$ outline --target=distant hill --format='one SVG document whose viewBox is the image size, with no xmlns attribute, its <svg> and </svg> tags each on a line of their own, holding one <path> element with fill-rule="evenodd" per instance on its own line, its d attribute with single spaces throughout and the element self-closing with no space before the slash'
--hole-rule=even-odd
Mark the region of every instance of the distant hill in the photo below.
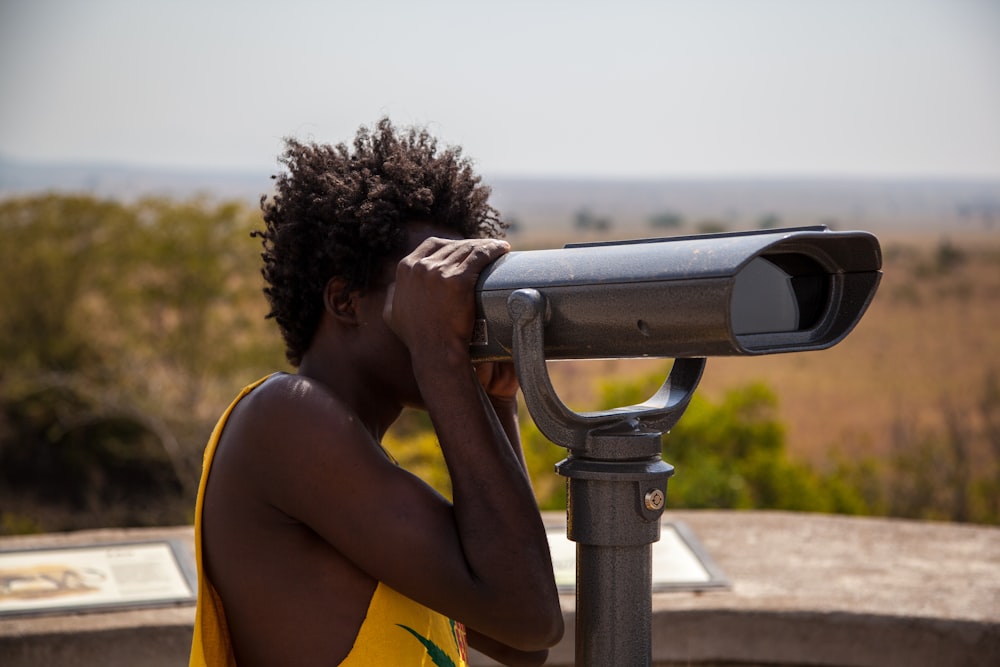
<svg viewBox="0 0 1000 667">
<path fill-rule="evenodd" d="M 896 228 L 940 230 L 961 229 L 992 229 L 1000 225 L 1000 181 L 917 180 L 723 179 L 619 180 L 497 177 L 486 179 L 493 188 L 493 204 L 523 229 L 568 233 L 585 224 L 605 224 L 613 230 L 667 234 L 680 229 L 687 231 L 711 228 L 748 229 L 763 226 L 829 224 L 834 227 L 875 229 Z M 271 186 L 270 175 L 277 170 L 237 171 L 165 169 L 107 164 L 53 164 L 25 162 L 0 157 L 0 198 L 51 191 L 85 193 L 104 198 L 131 200 L 146 195 L 185 198 L 200 194 L 219 200 L 238 199 L 254 207 Z"/>
<path fill-rule="evenodd" d="M 689 230 L 699 227 L 723 227 L 732 229 L 813 224 L 827 224 L 840 228 L 908 228 L 912 229 L 991 228 L 1000 226 L 1000 181 L 967 181 L 765 180 L 677 180 L 647 181 L 495 179 L 493 204 L 515 219 L 570 228 L 585 213 L 591 220 L 610 219 L 611 225 L 629 228 L 639 225 L 655 230 L 654 219 L 665 227 L 678 221 Z"/>
<path fill-rule="evenodd" d="M 234 171 L 155 168 L 116 164 L 88 163 L 40 163 L 12 160 L 0 156 L 0 198 L 51 191 L 91 194 L 96 197 L 130 200 L 149 195 L 185 198 L 201 193 L 216 199 L 237 199 L 256 204 L 262 194 L 270 189 L 270 171 Z"/>
</svg>

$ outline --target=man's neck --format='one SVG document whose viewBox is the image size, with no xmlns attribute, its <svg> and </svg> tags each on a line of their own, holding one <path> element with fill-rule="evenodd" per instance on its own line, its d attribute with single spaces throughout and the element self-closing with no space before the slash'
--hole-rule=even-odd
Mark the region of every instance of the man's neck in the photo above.
<svg viewBox="0 0 1000 667">
<path fill-rule="evenodd" d="M 307 377 L 321 384 L 359 418 L 361 422 L 376 440 L 380 441 L 385 432 L 398 417 L 402 410 L 402 406 L 391 400 L 359 373 L 356 366 L 339 354 L 329 354 L 320 349 L 311 348 L 304 356 L 297 372 L 300 376 Z"/>
</svg>

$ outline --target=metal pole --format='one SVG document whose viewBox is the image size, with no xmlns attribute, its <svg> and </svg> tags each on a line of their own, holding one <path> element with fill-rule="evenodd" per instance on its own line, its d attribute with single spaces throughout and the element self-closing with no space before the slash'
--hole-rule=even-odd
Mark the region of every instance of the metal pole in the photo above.
<svg viewBox="0 0 1000 667">
<path fill-rule="evenodd" d="M 652 612 L 648 586 L 651 581 L 650 561 L 651 545 L 631 546 L 600 546 L 577 543 L 577 587 L 575 665 L 583 667 L 595 667 L 599 665 L 623 665 L 650 666 L 652 657 L 651 632 Z"/>
<path fill-rule="evenodd" d="M 651 545 L 660 538 L 660 518 L 664 505 L 667 482 L 674 469 L 659 458 L 661 433 L 644 431 L 636 422 L 626 422 L 613 429 L 616 433 L 591 433 L 585 451 L 570 456 L 557 465 L 557 471 L 568 478 L 567 535 L 577 543 L 576 663 L 577 667 L 606 667 L 610 665 L 649 666 L 652 661 Z M 627 452 L 629 459 L 620 458 Z"/>
</svg>

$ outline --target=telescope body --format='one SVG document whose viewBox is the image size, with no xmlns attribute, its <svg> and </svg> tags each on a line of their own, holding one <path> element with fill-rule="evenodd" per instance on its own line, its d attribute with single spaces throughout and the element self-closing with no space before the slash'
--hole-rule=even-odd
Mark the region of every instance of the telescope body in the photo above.
<svg viewBox="0 0 1000 667">
<path fill-rule="evenodd" d="M 872 301 L 881 277 L 881 251 L 877 238 L 866 232 L 835 232 L 823 227 L 800 228 L 586 244 L 571 244 L 561 249 L 510 252 L 483 270 L 476 288 L 477 324 L 470 349 L 474 361 L 509 360 L 512 356 L 513 321 L 507 302 L 517 290 L 536 289 L 545 299 L 544 358 L 549 359 L 668 357 L 672 358 L 766 354 L 823 349 L 833 346 L 851 331 Z"/>
</svg>

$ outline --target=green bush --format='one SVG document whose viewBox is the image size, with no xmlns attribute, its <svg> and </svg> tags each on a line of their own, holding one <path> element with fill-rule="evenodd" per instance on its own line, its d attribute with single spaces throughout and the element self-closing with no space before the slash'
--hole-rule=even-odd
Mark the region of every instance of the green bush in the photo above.
<svg viewBox="0 0 1000 667">
<path fill-rule="evenodd" d="M 863 471 L 843 464 L 827 476 L 787 458 L 784 429 L 776 417 L 777 398 L 765 385 L 758 383 L 728 392 L 718 403 L 697 395 L 674 430 L 663 438 L 663 458 L 677 469 L 668 486 L 668 506 L 673 508 L 772 509 L 864 514 L 871 510 L 860 483 Z M 551 442 L 537 428 L 526 410 L 521 411 L 521 438 L 527 467 L 541 510 L 564 510 L 566 506 L 566 479 L 555 474 L 555 465 L 569 453 Z M 450 491 L 442 457 L 431 432 L 429 420 L 408 414 L 386 439 L 386 445 L 407 468 L 423 477 L 443 494 Z M 602 383 L 599 410 L 642 402 L 655 392 L 667 370 L 632 381 L 609 381 Z"/>
<path fill-rule="evenodd" d="M 793 461 L 787 457 L 784 427 L 776 417 L 777 401 L 775 394 L 763 384 L 755 383 L 728 392 L 716 403 L 696 393 L 685 413 L 673 430 L 663 438 L 663 458 L 676 468 L 668 488 L 668 506 L 679 508 L 750 508 L 855 513 L 867 512 L 868 506 L 860 492 L 838 475 L 823 476 L 804 464 Z M 602 409 L 637 403 L 651 396 L 666 374 L 665 370 L 631 382 L 607 382 L 603 388 Z"/>
</svg>

